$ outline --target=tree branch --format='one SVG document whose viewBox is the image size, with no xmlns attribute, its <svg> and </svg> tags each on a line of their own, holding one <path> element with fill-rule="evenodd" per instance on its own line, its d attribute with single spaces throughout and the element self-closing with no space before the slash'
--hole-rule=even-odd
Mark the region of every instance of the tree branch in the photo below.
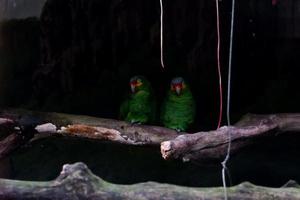
<svg viewBox="0 0 300 200">
<path fill-rule="evenodd" d="M 12 151 L 18 147 L 22 144 L 22 140 L 18 134 L 14 133 L 12 134 L 11 134 L 1 141 L 0 142 L 0 160 L 6 156 Z"/>
<path fill-rule="evenodd" d="M 129 185 L 118 185 L 106 182 L 92 173 L 84 163 L 76 163 L 72 165 L 64 165 L 61 173 L 55 180 L 47 182 L 16 181 L 14 180 L 0 179 L 0 199 L 20 199 L 24 200 L 29 199 L 63 199 L 67 200 L 82 199 L 98 199 L 96 200 L 105 199 L 175 199 L 191 199 L 189 200 L 208 199 L 221 200 L 224 198 L 223 189 L 218 187 L 216 188 L 191 188 L 178 186 L 167 184 L 162 184 L 151 182 Z M 291 182 L 284 187 L 280 188 L 271 188 L 256 186 L 249 183 L 244 183 L 234 187 L 228 188 L 228 195 L 230 200 L 241 200 L 245 199 L 249 200 L 264 199 L 282 199 L 291 200 L 300 198 L 300 192 L 299 185 L 293 182 Z"/>
<path fill-rule="evenodd" d="M 260 137 L 271 136 L 275 136 L 280 133 L 287 132 L 300 132 L 300 114 L 284 114 L 262 115 L 253 115 L 249 114 L 244 117 L 234 126 L 225 126 L 213 131 L 205 132 L 201 132 L 193 134 L 187 134 L 181 135 L 172 140 L 162 142 L 161 149 L 162 156 L 166 159 L 182 159 L 183 161 L 196 160 L 201 161 L 215 159 L 219 160 L 224 158 L 227 152 L 228 140 L 230 133 L 232 142 L 231 147 L 231 155 L 242 148 L 254 142 L 254 140 Z"/>
<path fill-rule="evenodd" d="M 201 161 L 219 160 L 224 158 L 228 144 L 228 137 L 230 132 L 232 140 L 231 154 L 238 151 L 242 148 L 254 142 L 258 138 L 268 136 L 275 136 L 280 133 L 285 132 L 300 132 L 300 114 L 247 115 L 234 125 L 229 127 L 225 126 L 217 130 L 205 132 L 200 132 L 192 134 L 182 133 L 180 135 L 175 131 L 164 127 L 141 125 L 133 125 L 123 121 L 99 118 L 80 115 L 73 115 L 58 113 L 47 113 L 13 109 L 7 109 L 0 111 L 0 132 L 4 130 L 11 133 L 16 134 L 0 141 L 0 158 L 2 157 L 28 140 L 34 140 L 55 135 L 60 135 L 70 137 L 77 137 L 91 139 L 102 140 L 129 145 L 161 145 L 161 150 L 162 156 L 166 159 L 181 159 L 184 161 L 194 160 Z M 35 133 L 33 136 L 24 135 L 24 124 L 32 128 Z M 16 133 L 16 128 L 20 130 Z"/>
<path fill-rule="evenodd" d="M 3 158 L 16 148 L 22 144 L 22 139 L 21 135 L 17 134 L 17 132 L 14 128 L 14 124 L 15 125 L 13 120 L 4 118 L 0 118 L 0 133 L 1 137 L 0 144 L 0 160 Z"/>
<path fill-rule="evenodd" d="M 17 128 L 22 136 L 28 127 L 32 128 L 31 132 L 35 132 L 34 137 L 26 136 L 27 139 L 35 140 L 53 135 L 61 135 L 71 137 L 77 137 L 89 139 L 103 140 L 130 145 L 155 145 L 159 146 L 161 142 L 172 139 L 178 136 L 176 131 L 162 127 L 142 125 L 135 125 L 122 121 L 79 115 L 74 115 L 58 113 L 47 113 L 18 109 L 5 109 L 0 112 L 0 133 L 1 131 L 1 127 L 7 127 L 8 122 L 14 125 L 9 127 L 9 129 L 12 133 Z M 1 144 L 0 146 L 0 153 L 1 151 Z M 6 141 L 2 141 L 3 144 Z"/>
</svg>

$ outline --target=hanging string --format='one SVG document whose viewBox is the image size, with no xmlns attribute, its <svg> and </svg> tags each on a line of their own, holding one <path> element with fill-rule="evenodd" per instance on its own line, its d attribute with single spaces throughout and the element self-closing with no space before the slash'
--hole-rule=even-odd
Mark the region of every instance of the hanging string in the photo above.
<svg viewBox="0 0 300 200">
<path fill-rule="evenodd" d="M 220 55 L 220 34 L 219 11 L 219 5 L 218 0 L 216 0 L 216 4 L 217 22 L 217 65 L 218 69 L 219 83 L 219 98 L 220 103 L 219 112 L 219 116 L 217 128 L 221 128 L 220 127 L 222 120 L 223 106 L 222 89 L 222 81 L 221 72 Z"/>
<path fill-rule="evenodd" d="M 229 58 L 228 75 L 227 95 L 227 113 L 226 111 L 227 119 L 227 123 L 229 127 L 231 125 L 230 118 L 230 106 L 231 88 L 231 79 L 232 61 L 232 55 L 233 39 L 234 23 L 235 5 L 235 0 L 232 0 L 232 7 L 231 20 L 231 24 L 230 41 Z"/>
<path fill-rule="evenodd" d="M 233 40 L 234 22 L 235 0 L 232 0 L 231 23 L 230 41 L 229 56 L 228 75 L 227 95 L 227 112 L 226 110 L 227 122 L 228 126 L 230 126 L 230 106 L 231 86 L 231 79 L 232 59 L 232 52 Z M 224 160 L 221 164 L 222 164 L 222 178 L 224 190 L 224 194 L 225 200 L 229 199 L 228 198 L 226 183 L 226 178 L 225 173 L 227 169 L 226 165 L 230 157 L 231 143 L 231 133 L 229 130 L 228 135 L 228 143 L 227 154 Z"/>
<path fill-rule="evenodd" d="M 160 0 L 160 8 L 161 12 L 160 19 L 160 48 L 161 52 L 160 59 L 162 68 L 165 68 L 163 56 L 163 13 L 164 15 L 163 10 L 163 4 L 162 0 Z"/>
</svg>

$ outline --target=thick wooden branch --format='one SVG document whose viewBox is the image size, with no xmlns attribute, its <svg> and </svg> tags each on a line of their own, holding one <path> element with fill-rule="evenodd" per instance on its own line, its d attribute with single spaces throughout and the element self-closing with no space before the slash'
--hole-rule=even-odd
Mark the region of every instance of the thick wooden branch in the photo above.
<svg viewBox="0 0 300 200">
<path fill-rule="evenodd" d="M 2 138 L 0 141 L 0 160 L 4 157 L 6 156 L 12 151 L 23 143 L 22 136 L 16 132 L 18 131 L 14 129 L 15 124 L 14 123 L 12 120 L 4 118 L 0 118 L 0 132 L 2 136 Z"/>
<path fill-rule="evenodd" d="M 129 185 L 118 185 L 107 182 L 96 176 L 89 170 L 85 164 L 81 163 L 76 163 L 72 165 L 64 165 L 63 169 L 59 176 L 54 181 L 44 182 L 16 181 L 14 180 L 0 179 L 0 199 L 20 199 L 24 200 L 28 199 L 32 200 L 37 199 L 53 199 L 76 200 L 87 199 L 91 200 L 112 199 L 139 199 L 143 200 L 150 199 L 185 199 L 196 200 L 200 199 L 213 200 L 224 200 L 224 195 L 222 187 L 212 188 L 191 188 L 159 183 L 151 182 Z M 249 183 L 244 183 L 234 187 L 228 188 L 228 197 L 232 200 L 249 200 L 280 199 L 291 200 L 300 198 L 300 191 L 299 186 L 295 183 L 286 185 L 286 187 L 278 188 L 271 188 L 256 186 Z"/>
<path fill-rule="evenodd" d="M 7 138 L 0 141 L 0 158 L 7 154 L 18 146 L 24 143 L 24 138 L 34 140 L 55 135 L 67 136 L 108 141 L 130 145 L 161 145 L 162 156 L 166 159 L 181 159 L 185 161 L 193 160 L 202 161 L 223 159 L 227 150 L 229 133 L 232 139 L 231 152 L 232 154 L 244 147 L 252 143 L 259 137 L 271 136 L 275 136 L 279 133 L 286 132 L 300 132 L 300 114 L 284 114 L 262 115 L 247 115 L 234 125 L 229 127 L 225 126 L 217 130 L 205 132 L 200 132 L 192 134 L 182 133 L 179 135 L 176 131 L 162 127 L 141 125 L 134 125 L 121 121 L 110 119 L 106 119 L 80 115 L 73 115 L 57 113 L 51 113 L 35 112 L 26 110 L 6 109 L 0 112 L 0 132 L 4 130 L 14 134 Z M 25 131 L 29 124 L 36 134 L 34 135 L 24 135 L 24 123 L 25 125 Z"/>
<path fill-rule="evenodd" d="M 234 126 L 225 126 L 213 131 L 205 132 L 201 132 L 193 134 L 187 134 L 181 135 L 174 139 L 169 141 L 162 142 L 161 149 L 162 156 L 166 159 L 182 159 L 183 161 L 196 160 L 200 161 L 214 159 L 224 159 L 227 152 L 227 148 L 229 140 L 229 135 L 231 138 L 231 154 L 252 143 L 256 138 L 267 136 L 275 136 L 280 133 L 287 132 L 300 132 L 300 114 L 285 114 L 263 115 L 253 115 L 249 114 L 243 118 Z"/>
<path fill-rule="evenodd" d="M 0 160 L 4 157 L 6 156 L 12 151 L 16 148 L 20 146 L 22 144 L 22 140 L 20 136 L 18 134 L 14 133 L 12 134 L 11 134 L 4 139 L 0 141 Z"/>
<path fill-rule="evenodd" d="M 113 142 L 131 145 L 155 145 L 159 146 L 161 142 L 172 139 L 173 139 L 179 135 L 176 131 L 162 127 L 142 125 L 133 125 L 129 123 L 112 119 L 108 119 L 79 115 L 74 115 L 58 113 L 47 113 L 16 109 L 3 109 L 0 113 L 0 133 L 1 131 L 1 127 L 5 127 L 8 122 L 14 124 L 10 127 L 10 131 L 14 132 L 16 128 L 21 135 L 28 131 L 28 127 L 32 129 L 31 132 L 35 132 L 34 139 L 27 135 L 23 137 L 33 140 L 51 136 L 52 135 L 59 135 L 71 137 L 77 137 L 89 139 L 103 140 Z M 1 151 L 1 142 L 0 144 L 0 153 Z M 7 142 L 1 141 L 2 143 Z"/>
</svg>

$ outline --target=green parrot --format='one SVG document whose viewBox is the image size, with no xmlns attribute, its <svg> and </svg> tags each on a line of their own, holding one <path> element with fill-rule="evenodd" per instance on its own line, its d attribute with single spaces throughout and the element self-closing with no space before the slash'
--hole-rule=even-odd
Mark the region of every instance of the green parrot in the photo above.
<svg viewBox="0 0 300 200">
<path fill-rule="evenodd" d="M 186 131 L 189 127 L 194 121 L 196 113 L 196 104 L 191 91 L 188 85 L 187 85 L 182 77 L 177 77 L 173 79 L 172 78 L 170 90 L 168 92 L 164 102 L 162 106 L 161 113 L 161 123 L 166 127 L 177 130 L 179 132 Z"/>
<path fill-rule="evenodd" d="M 143 124 L 147 123 L 151 123 L 155 120 L 156 106 L 155 98 L 153 92 L 153 90 L 150 84 L 150 83 L 145 77 L 141 76 L 135 76 L 130 79 L 130 86 L 131 92 L 126 100 L 121 104 L 120 109 L 120 118 L 123 119 L 128 122 L 133 123 Z"/>
</svg>

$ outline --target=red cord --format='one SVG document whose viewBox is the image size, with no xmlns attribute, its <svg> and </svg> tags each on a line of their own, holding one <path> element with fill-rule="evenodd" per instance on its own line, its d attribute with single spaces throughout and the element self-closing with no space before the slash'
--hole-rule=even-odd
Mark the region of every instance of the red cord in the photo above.
<svg viewBox="0 0 300 200">
<path fill-rule="evenodd" d="M 219 117 L 217 129 L 218 127 L 219 129 L 222 121 L 223 104 L 222 93 L 222 81 L 221 72 L 220 55 L 220 32 L 219 15 L 219 7 L 218 0 L 216 0 L 216 5 L 217 23 L 217 64 L 218 68 L 219 84 L 219 92 L 220 100 Z"/>
</svg>

